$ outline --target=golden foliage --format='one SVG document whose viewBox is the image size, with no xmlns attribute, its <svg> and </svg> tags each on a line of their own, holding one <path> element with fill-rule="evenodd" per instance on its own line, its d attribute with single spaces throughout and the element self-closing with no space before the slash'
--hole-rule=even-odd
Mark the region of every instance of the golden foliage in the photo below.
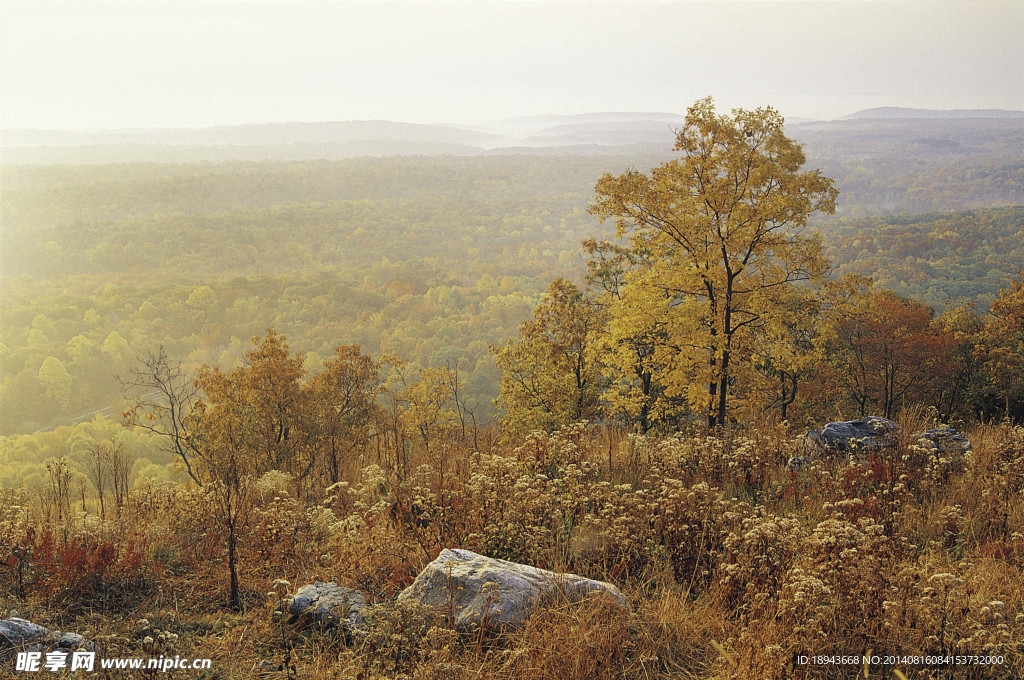
<svg viewBox="0 0 1024 680">
<path fill-rule="evenodd" d="M 731 117 L 717 114 L 710 98 L 691 106 L 675 143 L 683 157 L 657 167 L 648 175 L 633 170 L 617 177 L 606 175 L 598 181 L 592 212 L 603 219 L 615 219 L 619 237 L 627 237 L 637 265 L 623 275 L 623 284 L 610 305 L 613 322 L 609 328 L 615 370 L 624 385 L 620 407 L 636 415 L 638 402 L 647 403 L 656 415 L 665 399 L 684 401 L 711 424 L 724 425 L 735 413 L 735 399 L 753 379 L 754 350 L 766 337 L 781 338 L 780 321 L 792 313 L 785 302 L 795 291 L 820 282 L 827 268 L 818 238 L 800 234 L 813 211 L 834 212 L 837 193 L 831 180 L 816 172 L 800 172 L 805 160 L 799 145 L 784 135 L 782 118 L 774 109 L 736 110 Z M 646 390 L 636 385 L 636 376 L 658 382 L 659 390 Z"/>
</svg>

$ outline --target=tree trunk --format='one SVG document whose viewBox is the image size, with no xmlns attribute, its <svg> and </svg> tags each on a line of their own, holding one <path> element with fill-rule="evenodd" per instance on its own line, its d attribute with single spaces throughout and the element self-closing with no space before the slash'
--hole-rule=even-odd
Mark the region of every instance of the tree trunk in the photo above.
<svg viewBox="0 0 1024 680">
<path fill-rule="evenodd" d="M 728 368 L 729 369 L 730 352 L 728 347 L 723 353 L 722 362 L 721 375 L 719 383 L 717 425 L 724 426 L 726 421 L 727 393 L 729 378 Z"/>
<path fill-rule="evenodd" d="M 794 402 L 797 391 L 797 380 L 796 373 L 788 374 L 784 371 L 780 371 L 780 375 L 782 390 L 782 396 L 780 408 L 780 414 L 783 421 L 787 420 L 787 414 L 788 406 Z M 786 376 L 789 375 L 792 389 L 787 391 L 786 382 Z"/>
<path fill-rule="evenodd" d="M 236 610 L 241 610 L 241 604 L 239 590 L 239 582 L 237 570 L 236 549 L 237 545 L 236 524 L 236 513 L 233 511 L 230 499 L 229 498 L 227 507 L 228 533 L 228 563 L 230 575 L 230 599 L 229 603 L 232 608 Z"/>
<path fill-rule="evenodd" d="M 709 385 L 709 402 L 707 414 L 707 424 L 709 429 L 715 427 L 717 421 L 717 417 L 715 412 L 714 405 L 716 401 L 717 387 L 717 383 L 711 382 Z"/>
</svg>

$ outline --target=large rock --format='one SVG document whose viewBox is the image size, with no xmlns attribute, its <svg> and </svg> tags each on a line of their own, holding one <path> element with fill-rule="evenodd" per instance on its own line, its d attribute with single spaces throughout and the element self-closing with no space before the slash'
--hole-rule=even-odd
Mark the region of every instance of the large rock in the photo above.
<svg viewBox="0 0 1024 680">
<path fill-rule="evenodd" d="M 894 446 L 900 429 L 895 422 L 885 418 L 874 416 L 868 416 L 862 419 L 829 423 L 822 428 L 808 432 L 804 440 L 806 453 L 828 454 L 843 453 L 858 450 L 869 450 Z"/>
<path fill-rule="evenodd" d="M 361 612 L 368 606 L 364 595 L 352 589 L 343 587 L 333 582 L 317 582 L 299 589 L 287 604 L 288 611 L 293 617 L 302 618 L 314 623 L 330 626 L 341 625 L 347 632 L 365 628 L 365 621 Z"/>
<path fill-rule="evenodd" d="M 5 620 L 0 620 L 0 665 L 2 665 L 21 651 L 29 651 L 42 652 L 54 650 L 60 650 L 69 652 L 77 650 L 96 652 L 97 648 L 94 643 L 77 634 L 54 631 L 20 618 L 10 618 Z"/>
<path fill-rule="evenodd" d="M 579 601 L 588 597 L 603 596 L 610 598 L 624 608 L 628 608 L 628 601 L 614 585 L 570 574 L 561 574 L 526 565 L 486 557 L 465 549 L 446 549 L 420 573 L 413 583 L 399 594 L 398 601 L 417 603 L 454 618 L 456 629 L 467 632 L 479 626 L 498 631 L 514 630 L 523 626 L 538 605 L 561 594 L 572 601 Z"/>
<path fill-rule="evenodd" d="M 972 444 L 966 436 L 954 429 L 947 426 L 944 426 L 916 434 L 914 438 L 918 444 L 937 451 L 943 455 L 956 454 L 965 454 L 972 450 Z"/>
</svg>

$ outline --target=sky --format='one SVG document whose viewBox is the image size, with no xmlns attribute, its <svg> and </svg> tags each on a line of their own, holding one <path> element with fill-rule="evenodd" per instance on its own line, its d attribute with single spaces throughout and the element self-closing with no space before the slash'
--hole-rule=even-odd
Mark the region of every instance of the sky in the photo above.
<svg viewBox="0 0 1024 680">
<path fill-rule="evenodd" d="M 774 106 L 788 118 L 830 119 L 878 106 L 1024 109 L 1024 3 L 1020 0 L 726 0 L 634 2 L 508 0 L 385 2 L 314 2 L 306 0 L 139 0 L 99 1 L 0 0 L 0 127 L 71 130 L 182 127 L 288 121 L 392 120 L 405 122 L 486 125 L 509 117 L 615 111 L 682 113 L 696 100 L 711 95 L 719 108 Z"/>
</svg>

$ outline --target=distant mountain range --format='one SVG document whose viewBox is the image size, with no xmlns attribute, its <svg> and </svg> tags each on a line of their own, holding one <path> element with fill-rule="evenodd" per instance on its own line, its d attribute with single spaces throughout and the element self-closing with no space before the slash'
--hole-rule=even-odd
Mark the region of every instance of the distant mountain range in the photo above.
<svg viewBox="0 0 1024 680">
<path fill-rule="evenodd" d="M 470 155 L 502 153 L 563 153 L 582 154 L 631 152 L 656 153 L 669 151 L 685 118 L 677 114 L 633 112 L 608 112 L 573 115 L 558 115 L 511 118 L 481 127 L 403 123 L 377 120 L 311 123 L 297 122 L 240 125 L 199 128 L 108 130 L 98 131 L 14 130 L 0 131 L 0 161 L 7 163 L 94 163 L 140 161 L 167 161 L 180 162 L 271 159 L 285 160 L 334 159 L 361 156 L 416 155 Z M 1024 118 L 1024 111 L 976 110 L 940 111 L 904 108 L 880 108 L 861 111 L 831 122 L 791 118 L 786 124 L 794 138 L 841 134 L 875 126 L 874 122 L 928 120 L 929 136 L 954 137 L 960 121 L 985 121 L 999 127 L 1020 125 Z"/>
<path fill-rule="evenodd" d="M 846 116 L 840 120 L 865 119 L 951 119 L 974 118 L 1024 118 L 1024 111 L 993 109 L 971 109 L 939 110 L 893 107 L 882 107 L 863 110 Z"/>
<path fill-rule="evenodd" d="M 487 143 L 495 134 L 453 126 L 417 124 L 374 120 L 312 123 L 302 122 L 290 122 L 221 126 L 201 128 L 170 128 L 84 131 L 14 130 L 2 132 L 2 146 L 75 146 L 97 144 L 241 145 L 298 144 L 309 142 L 351 142 L 377 140 L 479 145 Z"/>
</svg>

